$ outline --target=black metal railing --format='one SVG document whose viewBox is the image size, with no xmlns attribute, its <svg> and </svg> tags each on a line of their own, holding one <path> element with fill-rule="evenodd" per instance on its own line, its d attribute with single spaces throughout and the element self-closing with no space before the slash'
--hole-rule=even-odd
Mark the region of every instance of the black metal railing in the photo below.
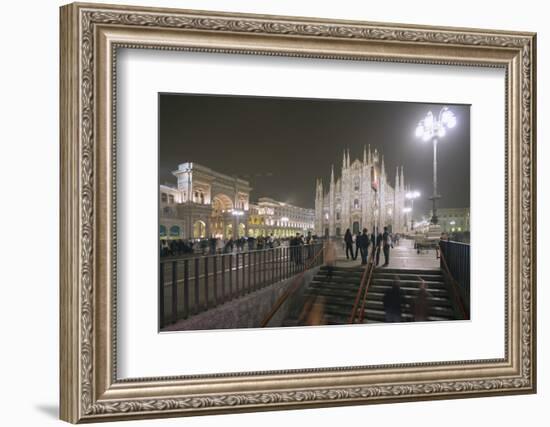
<svg viewBox="0 0 550 427">
<path fill-rule="evenodd" d="M 292 277 L 308 269 L 322 264 L 322 257 L 315 256 L 323 248 L 322 242 L 309 245 L 287 246 L 258 250 L 164 260 L 160 260 L 159 277 L 159 324 L 161 329 L 167 325 L 202 312 L 270 285 Z"/>
<path fill-rule="evenodd" d="M 470 300 L 470 245 L 465 243 L 442 240 L 440 244 L 441 255 L 440 262 L 442 270 L 448 270 L 452 280 L 457 287 L 462 303 L 467 316 L 469 312 Z"/>
</svg>

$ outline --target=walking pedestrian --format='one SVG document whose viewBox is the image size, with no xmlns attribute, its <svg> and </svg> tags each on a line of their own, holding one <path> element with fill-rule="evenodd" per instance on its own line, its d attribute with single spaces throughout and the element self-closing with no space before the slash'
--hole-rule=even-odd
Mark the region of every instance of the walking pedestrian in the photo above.
<svg viewBox="0 0 550 427">
<path fill-rule="evenodd" d="M 382 241 L 384 256 L 384 262 L 383 267 L 387 267 L 389 265 L 390 253 L 390 248 L 392 244 L 391 236 L 389 232 L 387 227 L 384 227 L 384 232 L 382 236 Z"/>
<path fill-rule="evenodd" d="M 359 241 L 358 245 L 360 250 L 361 258 L 361 265 L 365 265 L 367 264 L 368 252 L 370 241 L 367 228 L 364 228 L 362 234 L 358 236 L 357 240 Z"/>
<path fill-rule="evenodd" d="M 382 233 L 373 230 L 373 235 L 372 233 L 371 241 L 373 244 L 373 256 L 375 260 L 375 265 L 378 266 L 380 261 L 380 254 L 383 237 Z"/>
<path fill-rule="evenodd" d="M 299 265 L 303 263 L 303 256 L 302 256 L 304 241 L 300 233 L 296 233 L 295 244 L 295 258 L 296 264 L 300 264 Z"/>
<path fill-rule="evenodd" d="M 391 287 L 384 293 L 383 302 L 385 314 L 385 322 L 401 322 L 402 316 L 402 306 L 403 294 L 400 288 L 400 280 L 398 276 L 395 276 L 394 280 Z"/>
<path fill-rule="evenodd" d="M 419 289 L 418 293 L 414 301 L 413 305 L 413 309 L 414 321 L 424 321 L 428 320 L 429 311 L 430 307 L 430 300 L 433 296 L 428 292 L 426 282 L 422 280 Z"/>
<path fill-rule="evenodd" d="M 221 254 L 223 252 L 224 246 L 224 241 L 222 238 L 218 238 L 216 242 L 216 252 Z"/>
<path fill-rule="evenodd" d="M 353 258 L 353 238 L 350 229 L 348 228 L 345 233 L 344 238 L 345 245 L 346 249 L 346 258 L 349 259 L 351 255 L 352 260 Z"/>
<path fill-rule="evenodd" d="M 358 256 L 360 249 L 360 238 L 361 234 L 358 232 L 354 237 L 355 245 L 355 249 L 353 259 L 356 260 Z"/>
<path fill-rule="evenodd" d="M 327 279 L 332 280 L 333 273 L 334 269 L 334 265 L 336 260 L 336 249 L 334 244 L 331 240 L 326 240 L 324 244 L 324 253 L 325 263 L 327 267 Z"/>
</svg>

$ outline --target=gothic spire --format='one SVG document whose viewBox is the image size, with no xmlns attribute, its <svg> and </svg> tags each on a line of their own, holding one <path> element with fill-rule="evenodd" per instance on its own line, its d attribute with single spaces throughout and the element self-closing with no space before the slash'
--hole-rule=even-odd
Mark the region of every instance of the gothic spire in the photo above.
<svg viewBox="0 0 550 427">
<path fill-rule="evenodd" d="M 400 178 L 401 186 L 404 187 L 404 169 L 402 164 L 401 169 L 401 174 Z"/>
<path fill-rule="evenodd" d="M 343 157 L 342 168 L 345 169 L 346 167 L 346 151 L 344 148 L 343 153 Z"/>
<path fill-rule="evenodd" d="M 395 191 L 399 191 L 400 189 L 399 171 L 399 166 L 396 167 L 395 185 Z"/>
<path fill-rule="evenodd" d="M 372 164 L 372 157 L 370 144 L 368 144 L 368 164 Z"/>
<path fill-rule="evenodd" d="M 331 186 L 335 185 L 334 184 L 334 165 L 331 165 Z"/>
<path fill-rule="evenodd" d="M 366 145 L 364 146 L 363 155 L 363 164 L 366 165 L 367 163 L 367 154 Z"/>
</svg>

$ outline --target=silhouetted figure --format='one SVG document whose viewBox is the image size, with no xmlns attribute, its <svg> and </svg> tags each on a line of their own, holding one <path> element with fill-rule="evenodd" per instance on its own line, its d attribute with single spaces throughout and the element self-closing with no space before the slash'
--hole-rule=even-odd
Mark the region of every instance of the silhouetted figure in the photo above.
<svg viewBox="0 0 550 427">
<path fill-rule="evenodd" d="M 353 258 L 354 260 L 353 253 L 353 238 L 350 229 L 348 228 L 345 233 L 344 238 L 344 240 L 346 248 L 346 258 L 349 259 L 351 255 L 352 260 Z"/>
<path fill-rule="evenodd" d="M 400 282 L 399 277 L 396 276 L 391 288 L 388 289 L 384 294 L 383 301 L 385 313 L 385 322 L 401 322 L 401 308 L 403 296 L 402 292 L 400 288 Z"/>
<path fill-rule="evenodd" d="M 247 241 L 248 245 L 248 250 L 250 251 L 254 250 L 254 246 L 255 240 L 253 237 L 249 237 Z"/>
<path fill-rule="evenodd" d="M 295 242 L 295 258 L 296 264 L 302 264 L 303 262 L 303 256 L 302 256 L 304 241 L 300 233 L 296 233 Z"/>
<path fill-rule="evenodd" d="M 391 236 L 389 232 L 387 227 L 384 227 L 384 232 L 382 236 L 382 243 L 384 255 L 384 262 L 383 267 L 385 267 L 389 265 L 390 252 L 390 248 L 392 244 Z"/>
<path fill-rule="evenodd" d="M 359 239 L 361 235 L 362 234 L 358 233 L 354 236 L 355 244 L 355 249 L 353 257 L 354 260 L 357 259 L 360 249 L 360 239 Z"/>
<path fill-rule="evenodd" d="M 227 242 L 224 249 L 226 253 L 232 253 L 234 248 L 234 242 L 232 238 L 230 238 Z"/>
<path fill-rule="evenodd" d="M 432 296 L 427 290 L 427 285 L 423 280 L 420 285 L 418 294 L 414 301 L 413 306 L 413 313 L 415 321 L 424 321 L 428 320 L 429 313 L 430 307 L 430 299 Z"/>
<path fill-rule="evenodd" d="M 361 265 L 366 265 L 367 263 L 368 254 L 368 250 L 370 243 L 370 239 L 368 234 L 368 230 L 364 227 L 362 234 L 358 236 L 356 240 L 356 244 L 359 248 L 361 256 Z"/>
<path fill-rule="evenodd" d="M 382 233 L 376 233 L 373 229 L 373 232 L 371 236 L 371 241 L 373 245 L 373 255 L 375 259 L 375 265 L 377 266 L 379 265 L 380 257 L 380 253 L 382 241 L 383 236 Z"/>
<path fill-rule="evenodd" d="M 327 278 L 332 281 L 334 266 L 336 259 L 336 250 L 335 245 L 331 240 L 326 240 L 324 246 L 324 260 L 327 267 Z"/>
<path fill-rule="evenodd" d="M 211 236 L 211 238 L 209 240 L 210 247 L 209 252 L 211 254 L 215 254 L 216 252 L 216 248 L 217 238 L 213 236 Z"/>
</svg>

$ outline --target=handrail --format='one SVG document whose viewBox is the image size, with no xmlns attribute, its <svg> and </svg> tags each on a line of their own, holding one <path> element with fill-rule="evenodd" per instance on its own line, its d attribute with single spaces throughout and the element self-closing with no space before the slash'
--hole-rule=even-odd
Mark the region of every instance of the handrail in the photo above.
<svg viewBox="0 0 550 427">
<path fill-rule="evenodd" d="M 261 323 L 260 327 L 266 327 L 269 322 L 289 296 L 293 294 L 298 288 L 301 280 L 311 265 L 320 254 L 324 252 L 324 245 L 308 262 L 304 267 L 304 270 L 299 273 L 295 278 L 291 286 L 279 297 L 270 311 L 264 318 Z"/>
<path fill-rule="evenodd" d="M 347 323 L 352 324 L 355 322 L 359 301 L 363 292 L 365 284 L 365 280 L 368 274 L 372 275 L 372 271 L 374 270 L 374 257 L 376 252 L 379 252 L 380 247 L 378 246 L 371 254 L 368 261 L 366 266 L 362 275 L 360 284 L 349 319 Z"/>
<path fill-rule="evenodd" d="M 374 260 L 371 260 L 371 267 L 369 275 L 367 279 L 365 290 L 363 295 L 363 299 L 361 307 L 360 314 L 359 322 L 362 324 L 365 316 L 366 300 L 367 296 L 372 280 L 374 269 Z"/>
<path fill-rule="evenodd" d="M 458 291 L 458 286 L 457 282 L 454 278 L 447 264 L 445 256 L 440 244 L 439 245 L 440 249 L 439 251 L 440 257 L 443 262 L 444 267 L 451 280 L 452 287 L 455 299 L 457 302 L 462 315 L 463 319 L 467 319 L 466 311 L 463 304 Z"/>
</svg>

